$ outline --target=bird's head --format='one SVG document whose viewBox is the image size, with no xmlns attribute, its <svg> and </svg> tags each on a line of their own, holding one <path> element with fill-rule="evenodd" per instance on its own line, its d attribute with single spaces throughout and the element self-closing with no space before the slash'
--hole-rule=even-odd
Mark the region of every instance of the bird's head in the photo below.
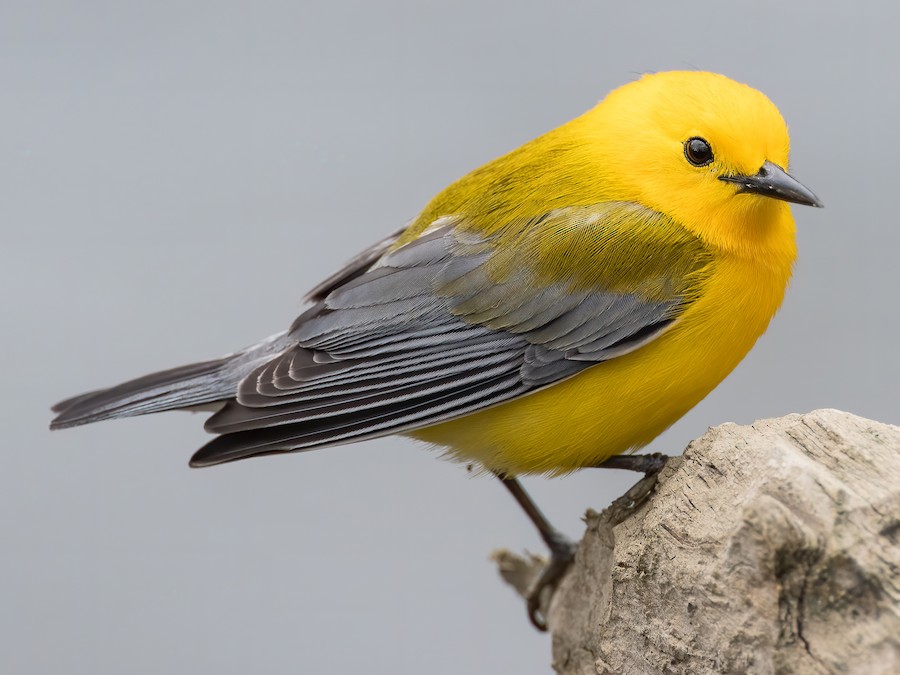
<svg viewBox="0 0 900 675">
<path fill-rule="evenodd" d="M 786 124 L 775 105 L 761 92 L 721 75 L 705 72 L 666 72 L 647 75 L 614 91 L 582 119 L 606 174 L 619 180 L 622 196 L 671 216 L 712 245 L 731 250 L 748 250 L 788 233 L 793 246 L 793 223 L 787 202 L 822 206 L 816 195 L 787 173 L 790 142 Z"/>
</svg>

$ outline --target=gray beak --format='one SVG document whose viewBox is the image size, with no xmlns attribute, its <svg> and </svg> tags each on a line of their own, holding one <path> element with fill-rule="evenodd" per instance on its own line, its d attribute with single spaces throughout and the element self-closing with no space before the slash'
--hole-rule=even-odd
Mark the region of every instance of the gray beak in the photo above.
<svg viewBox="0 0 900 675">
<path fill-rule="evenodd" d="M 766 161 L 755 175 L 749 175 L 719 176 L 720 180 L 738 185 L 738 193 L 752 193 L 799 204 L 822 208 L 823 204 L 814 193 L 774 163 Z"/>
</svg>

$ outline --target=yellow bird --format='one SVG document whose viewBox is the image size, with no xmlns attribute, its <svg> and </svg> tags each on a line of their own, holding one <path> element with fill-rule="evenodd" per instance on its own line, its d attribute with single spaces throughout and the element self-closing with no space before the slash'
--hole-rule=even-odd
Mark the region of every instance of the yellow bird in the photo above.
<svg viewBox="0 0 900 675">
<path fill-rule="evenodd" d="M 224 358 L 158 373 L 61 402 L 52 429 L 176 408 L 218 407 L 205 426 L 218 436 L 193 455 L 192 466 L 206 466 L 264 454 L 307 450 L 392 434 L 409 435 L 504 476 L 565 473 L 644 446 L 707 395 L 736 366 L 767 327 L 783 299 L 795 257 L 795 227 L 787 201 L 821 207 L 815 195 L 787 173 L 790 138 L 777 108 L 758 90 L 706 71 L 649 74 L 616 90 L 587 113 L 468 174 L 437 195 L 410 225 L 366 250 L 308 294 L 311 305 L 287 331 Z"/>
</svg>

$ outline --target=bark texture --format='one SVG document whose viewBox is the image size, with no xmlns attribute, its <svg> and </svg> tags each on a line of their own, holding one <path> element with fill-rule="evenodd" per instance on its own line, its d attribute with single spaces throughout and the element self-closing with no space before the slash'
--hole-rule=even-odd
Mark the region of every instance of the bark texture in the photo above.
<svg viewBox="0 0 900 675">
<path fill-rule="evenodd" d="M 711 429 L 667 465 L 652 496 L 623 520 L 610 510 L 586 515 L 587 530 L 574 563 L 546 610 L 553 644 L 553 667 L 561 674 L 841 673 L 900 674 L 900 429 L 835 410 L 822 410 L 743 426 L 727 424 Z M 525 588 L 540 563 L 500 553 L 501 571 L 511 584 Z"/>
</svg>

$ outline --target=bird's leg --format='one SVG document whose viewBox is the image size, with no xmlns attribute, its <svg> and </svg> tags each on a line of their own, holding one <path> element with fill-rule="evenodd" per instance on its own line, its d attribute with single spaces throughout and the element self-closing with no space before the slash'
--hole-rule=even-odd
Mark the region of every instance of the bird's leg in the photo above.
<svg viewBox="0 0 900 675">
<path fill-rule="evenodd" d="M 614 500 L 608 509 L 610 516 L 610 521 L 614 524 L 621 522 L 632 512 L 646 500 L 653 490 L 657 483 L 659 474 L 670 457 L 661 453 L 652 453 L 644 455 L 622 455 L 614 456 L 597 465 L 596 468 L 608 468 L 628 470 L 644 473 L 644 477 L 632 486 L 625 494 Z"/>
<path fill-rule="evenodd" d="M 659 473 L 665 465 L 670 456 L 660 453 L 651 453 L 642 455 L 618 455 L 611 457 L 598 465 L 594 468 L 607 468 L 628 470 L 648 474 Z"/>
<path fill-rule="evenodd" d="M 551 552 L 550 560 L 525 594 L 529 617 L 533 625 L 540 631 L 547 631 L 546 621 L 540 610 L 542 596 L 546 588 L 553 592 L 556 584 L 573 561 L 578 545 L 555 528 L 547 519 L 518 480 L 495 472 L 498 478 L 509 491 L 535 526 Z M 629 489 L 625 494 L 613 501 L 608 510 L 611 523 L 616 524 L 622 521 L 648 497 L 657 483 L 658 475 L 668 460 L 669 456 L 659 453 L 643 455 L 622 455 L 611 457 L 596 467 L 629 470 L 644 473 L 644 477 Z"/>
<path fill-rule="evenodd" d="M 541 597 L 545 589 L 553 589 L 574 558 L 578 545 L 551 524 L 534 502 L 517 479 L 495 474 L 512 495 L 538 530 L 541 537 L 550 550 L 550 560 L 526 593 L 527 609 L 532 624 L 540 631 L 547 631 L 546 619 L 540 613 Z"/>
</svg>

